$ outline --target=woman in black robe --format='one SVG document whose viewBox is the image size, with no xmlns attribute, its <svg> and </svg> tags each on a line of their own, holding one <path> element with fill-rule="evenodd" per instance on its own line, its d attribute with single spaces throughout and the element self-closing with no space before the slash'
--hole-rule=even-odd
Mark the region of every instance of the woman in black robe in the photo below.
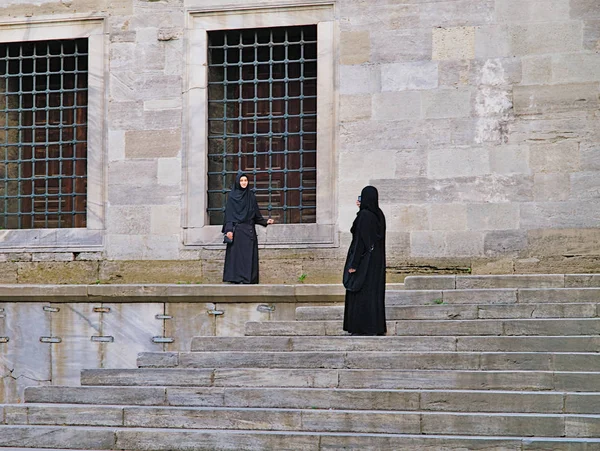
<svg viewBox="0 0 600 451">
<path fill-rule="evenodd" d="M 250 284 L 259 284 L 259 269 L 258 246 L 255 224 L 259 224 L 265 227 L 273 223 L 273 219 L 266 220 L 262 215 L 259 210 L 255 194 L 248 186 L 248 177 L 242 173 L 237 175 L 234 185 L 228 196 L 225 212 L 225 219 L 222 231 L 231 242 L 227 244 L 224 267 L 223 282 Z"/>
<path fill-rule="evenodd" d="M 367 186 L 362 190 L 360 200 L 360 209 L 351 229 L 352 239 L 344 271 L 344 285 L 353 289 L 346 291 L 343 329 L 353 335 L 385 335 L 386 331 L 385 304 L 385 273 L 386 269 L 385 246 L 385 239 L 386 225 L 385 217 L 378 204 L 378 190 L 372 186 Z"/>
</svg>

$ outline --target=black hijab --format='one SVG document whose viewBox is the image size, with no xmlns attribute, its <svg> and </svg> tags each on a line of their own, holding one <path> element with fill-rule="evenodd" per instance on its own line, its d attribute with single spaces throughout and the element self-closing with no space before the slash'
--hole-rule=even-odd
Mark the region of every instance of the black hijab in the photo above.
<svg viewBox="0 0 600 451">
<path fill-rule="evenodd" d="M 255 206 L 256 202 L 254 193 L 249 188 L 249 186 L 242 188 L 240 184 L 240 179 L 243 177 L 249 178 L 243 173 L 239 173 L 236 177 L 233 187 L 228 196 L 225 212 L 225 224 L 230 223 L 242 223 L 252 218 L 255 213 Z"/>
<path fill-rule="evenodd" d="M 386 226 L 385 217 L 382 211 L 379 207 L 378 198 L 378 190 L 373 186 L 365 186 L 361 192 L 360 209 L 358 213 L 359 218 L 363 211 L 367 211 L 375 215 L 377 221 L 376 230 L 377 238 L 381 239 L 385 237 Z M 354 230 L 354 224 L 352 228 Z"/>
</svg>

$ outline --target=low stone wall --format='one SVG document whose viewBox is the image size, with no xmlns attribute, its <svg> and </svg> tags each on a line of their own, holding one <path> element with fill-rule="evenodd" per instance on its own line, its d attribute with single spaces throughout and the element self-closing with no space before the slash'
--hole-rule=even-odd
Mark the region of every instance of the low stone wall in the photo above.
<svg viewBox="0 0 600 451">
<path fill-rule="evenodd" d="M 248 321 L 295 320 L 295 307 L 337 305 L 343 300 L 343 288 L 339 286 L 262 286 L 246 287 L 223 285 L 219 286 L 169 285 L 15 286 L 0 286 L 0 403 L 21 403 L 24 387 L 39 385 L 79 385 L 80 371 L 85 368 L 135 368 L 138 353 L 153 351 L 189 351 L 193 336 L 240 336 L 244 334 L 244 325 Z"/>
</svg>

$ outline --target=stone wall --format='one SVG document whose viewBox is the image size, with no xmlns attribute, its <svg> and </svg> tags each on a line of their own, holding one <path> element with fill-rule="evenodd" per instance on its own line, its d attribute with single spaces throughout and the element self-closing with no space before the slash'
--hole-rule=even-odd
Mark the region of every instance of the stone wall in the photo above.
<svg viewBox="0 0 600 451">
<path fill-rule="evenodd" d="M 600 81 L 600 3 L 588 0 L 403 0 L 340 0 L 335 3 L 337 130 L 335 153 L 337 160 L 337 217 L 340 247 L 304 249 L 262 249 L 262 281 L 291 283 L 304 274 L 309 282 L 339 281 L 351 223 L 356 210 L 354 202 L 361 186 L 371 183 L 378 187 L 388 222 L 388 280 L 396 281 L 413 272 L 481 273 L 596 272 L 600 258 L 598 223 L 600 216 L 600 130 L 598 126 Z M 185 118 L 186 30 L 190 12 L 210 9 L 209 2 L 197 0 L 5 0 L 0 7 L 1 24 L 79 16 L 105 17 L 106 46 L 105 229 L 103 247 L 86 249 L 56 248 L 49 253 L 30 253 L 25 242 L 18 253 L 0 254 L 0 279 L 7 282 L 161 281 L 219 282 L 224 250 L 183 246 L 185 149 L 183 141 L 187 128 L 198 126 Z M 272 0 L 213 0 L 215 9 L 282 4 Z"/>
</svg>

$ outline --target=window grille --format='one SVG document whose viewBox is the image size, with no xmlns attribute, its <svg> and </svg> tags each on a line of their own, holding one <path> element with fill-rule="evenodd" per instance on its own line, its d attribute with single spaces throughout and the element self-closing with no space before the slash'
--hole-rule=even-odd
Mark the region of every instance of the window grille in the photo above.
<svg viewBox="0 0 600 451">
<path fill-rule="evenodd" d="M 7 229 L 57 228 L 86 227 L 87 157 L 87 125 L 88 43 L 86 39 L 10 43 L 0 44 L 0 210 L 0 227 Z"/>
<path fill-rule="evenodd" d="M 317 33 L 316 26 L 298 26 L 209 32 L 208 100 L 209 104 L 208 163 L 208 211 L 211 224 L 222 224 L 227 194 L 239 170 L 245 172 L 256 193 L 259 206 L 264 216 L 273 217 L 279 223 L 316 223 L 316 191 Z"/>
</svg>

